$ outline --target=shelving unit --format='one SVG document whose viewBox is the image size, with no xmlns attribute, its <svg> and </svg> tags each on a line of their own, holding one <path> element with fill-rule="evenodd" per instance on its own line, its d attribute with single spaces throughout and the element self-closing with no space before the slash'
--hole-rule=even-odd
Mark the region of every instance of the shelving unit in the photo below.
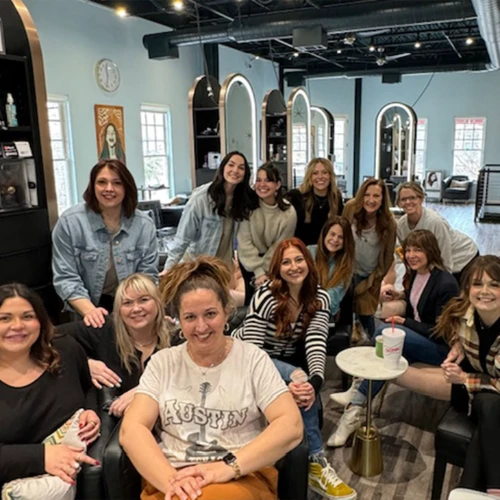
<svg viewBox="0 0 500 500">
<path fill-rule="evenodd" d="M 264 161 L 272 161 L 279 170 L 282 178 L 282 184 L 285 189 L 291 188 L 291 172 L 288 166 L 288 154 L 290 153 L 287 148 L 287 119 L 286 104 L 282 94 L 279 90 L 274 89 L 269 91 L 265 96 L 262 105 L 261 132 L 261 155 Z"/>
<path fill-rule="evenodd" d="M 192 185 L 193 189 L 201 185 L 212 181 L 217 169 L 208 168 L 210 153 L 220 154 L 221 149 L 221 145 L 219 133 L 219 110 L 218 103 L 220 90 L 220 86 L 215 78 L 209 76 L 209 81 L 213 96 L 209 95 L 207 76 L 200 76 L 195 81 L 189 92 L 188 102 L 189 106 L 190 128 L 191 156 L 191 169 Z M 212 133 L 203 134 L 207 129 L 211 129 Z"/>
</svg>

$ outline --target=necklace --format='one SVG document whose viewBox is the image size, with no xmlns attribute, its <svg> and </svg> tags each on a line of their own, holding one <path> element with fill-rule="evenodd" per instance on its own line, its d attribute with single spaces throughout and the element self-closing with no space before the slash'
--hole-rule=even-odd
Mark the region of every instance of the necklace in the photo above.
<svg viewBox="0 0 500 500">
<path fill-rule="evenodd" d="M 315 203 L 316 205 L 320 210 L 324 208 L 328 203 L 328 197 L 326 196 L 323 197 L 318 195 L 314 193 Z"/>
<path fill-rule="evenodd" d="M 213 362 L 208 366 L 201 366 L 199 362 L 197 362 L 196 357 L 191 348 L 189 342 L 187 344 L 187 351 L 193 361 L 197 366 L 203 376 L 205 376 L 208 371 L 218 365 L 224 360 L 228 353 L 232 342 L 227 342 L 227 339 L 225 339 L 224 345 L 214 362 Z M 201 369 L 205 367 L 205 370 Z"/>
<path fill-rule="evenodd" d="M 135 344 L 134 345 L 140 348 L 148 347 L 149 346 L 153 344 L 156 340 L 156 338 L 155 338 L 150 341 L 146 343 L 140 343 L 134 340 L 131 341 Z"/>
</svg>

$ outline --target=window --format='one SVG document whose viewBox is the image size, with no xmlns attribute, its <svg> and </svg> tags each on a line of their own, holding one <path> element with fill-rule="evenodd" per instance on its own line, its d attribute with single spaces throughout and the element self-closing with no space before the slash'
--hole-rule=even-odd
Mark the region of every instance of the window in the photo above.
<svg viewBox="0 0 500 500">
<path fill-rule="evenodd" d="M 305 174 L 305 170 L 307 163 L 307 142 L 306 125 L 303 123 L 293 124 L 292 131 L 293 136 L 292 141 L 293 147 L 292 158 L 294 182 L 294 187 L 301 184 Z"/>
<path fill-rule="evenodd" d="M 471 180 L 475 180 L 481 167 L 483 154 L 486 122 L 486 118 L 455 118 L 455 129 L 453 155 L 453 175 L 467 175 Z"/>
<path fill-rule="evenodd" d="M 171 159 L 169 110 L 165 107 L 149 105 L 143 105 L 141 108 L 141 122 L 145 184 L 146 188 L 154 188 L 142 197 L 145 199 L 155 199 L 160 200 L 163 204 L 167 202 L 170 195 L 170 177 Z"/>
<path fill-rule="evenodd" d="M 335 163 L 334 161 L 335 173 L 338 175 L 346 175 L 347 171 L 347 136 L 348 118 L 344 115 L 335 115 L 334 120 L 335 120 L 334 133 L 334 145 Z"/>
<path fill-rule="evenodd" d="M 424 180 L 424 175 L 426 168 L 426 159 L 427 137 L 427 118 L 419 118 L 417 125 L 416 145 L 415 164 L 415 174 L 420 180 Z"/>
<path fill-rule="evenodd" d="M 56 194 L 58 209 L 58 213 L 61 214 L 76 202 L 76 187 L 74 167 L 74 162 L 69 121 L 69 105 L 67 96 L 49 96 L 47 104 L 50 136 L 53 162 L 53 166 L 56 188 Z"/>
<path fill-rule="evenodd" d="M 316 143 L 317 141 L 318 149 L 317 154 L 316 156 L 324 158 L 327 158 L 326 144 L 325 140 L 325 127 L 323 126 L 317 126 L 316 128 L 317 138 Z"/>
</svg>

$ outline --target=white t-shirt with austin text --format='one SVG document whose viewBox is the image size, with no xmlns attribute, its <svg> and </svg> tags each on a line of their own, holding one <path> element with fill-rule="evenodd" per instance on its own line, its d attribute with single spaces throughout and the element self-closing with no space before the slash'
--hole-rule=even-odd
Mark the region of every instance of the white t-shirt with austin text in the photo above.
<svg viewBox="0 0 500 500">
<path fill-rule="evenodd" d="M 264 351 L 253 345 L 234 338 L 231 350 L 226 358 L 220 365 L 209 369 L 200 367 L 193 362 L 186 349 L 186 344 L 162 350 L 152 356 L 141 378 L 137 393 L 148 395 L 159 404 L 159 423 L 160 447 L 172 466 L 179 467 L 195 463 L 219 460 L 229 452 L 235 452 L 247 444 L 260 434 L 267 424 L 262 412 L 280 395 L 288 390 L 271 359 Z"/>
</svg>

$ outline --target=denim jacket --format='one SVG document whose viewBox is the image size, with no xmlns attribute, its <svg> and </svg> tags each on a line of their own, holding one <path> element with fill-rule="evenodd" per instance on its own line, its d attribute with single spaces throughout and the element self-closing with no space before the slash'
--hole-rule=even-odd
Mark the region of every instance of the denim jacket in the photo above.
<svg viewBox="0 0 500 500">
<path fill-rule="evenodd" d="M 223 225 L 223 218 L 214 212 L 214 205 L 213 201 L 209 195 L 208 190 L 211 183 L 207 183 L 194 190 L 182 214 L 172 248 L 169 250 L 167 260 L 165 264 L 165 269 L 168 269 L 181 260 L 186 252 L 189 257 L 195 257 L 202 254 L 207 255 L 214 256 L 218 249 L 222 235 Z"/>
<path fill-rule="evenodd" d="M 52 265 L 54 278 L 54 286 L 58 294 L 65 303 L 71 300 L 82 298 L 90 299 L 93 304 L 97 305 L 101 296 L 108 267 L 110 252 L 110 236 L 101 215 L 87 208 L 83 202 L 66 210 L 59 219 L 52 233 L 53 249 Z M 127 218 L 122 214 L 120 230 L 113 238 L 113 257 L 118 280 L 121 281 L 135 272 L 142 272 L 157 280 L 159 261 L 155 226 L 151 218 L 137 209 L 131 218 Z"/>
</svg>

